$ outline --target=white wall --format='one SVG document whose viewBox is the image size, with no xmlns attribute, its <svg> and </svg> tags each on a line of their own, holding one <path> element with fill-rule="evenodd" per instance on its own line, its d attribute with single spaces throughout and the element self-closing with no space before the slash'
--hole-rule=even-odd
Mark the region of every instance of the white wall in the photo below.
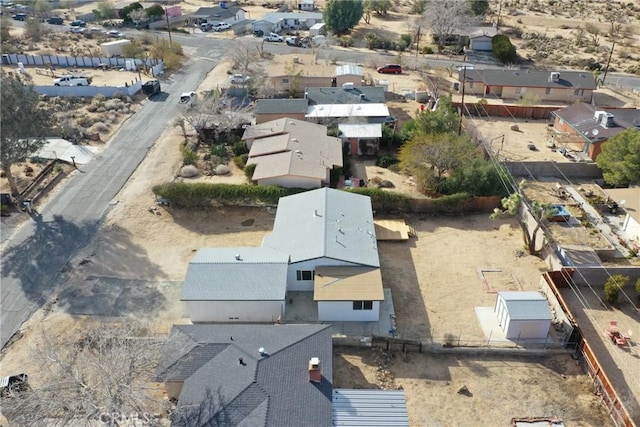
<svg viewBox="0 0 640 427">
<path fill-rule="evenodd" d="M 508 324 L 508 328 L 505 332 L 507 339 L 517 340 L 518 339 L 545 339 L 548 335 L 551 322 L 550 320 L 511 320 Z"/>
<path fill-rule="evenodd" d="M 193 323 L 206 322 L 232 323 L 237 322 L 245 323 L 252 322 L 258 322 L 275 323 L 279 316 L 284 314 L 285 301 L 185 301 L 188 313 Z"/>
<path fill-rule="evenodd" d="M 258 185 L 276 185 L 288 188 L 306 188 L 304 189 L 320 188 L 322 184 L 321 180 L 315 178 L 311 178 L 294 176 L 280 176 L 282 177 L 267 178 L 258 180 Z"/>
<path fill-rule="evenodd" d="M 373 301 L 373 310 L 353 310 L 353 301 L 318 301 L 318 321 L 379 321 L 379 313 L 380 301 Z"/>
<path fill-rule="evenodd" d="M 355 264 L 327 258 L 319 258 L 290 264 L 289 263 L 287 277 L 287 290 L 292 291 L 302 291 L 311 292 L 314 288 L 314 280 L 306 281 L 298 281 L 296 273 L 297 270 L 314 270 L 319 266 L 359 266 Z"/>
<path fill-rule="evenodd" d="M 640 225 L 634 218 L 627 214 L 624 221 L 623 228 L 625 232 L 630 238 L 632 240 L 640 240 Z"/>
</svg>

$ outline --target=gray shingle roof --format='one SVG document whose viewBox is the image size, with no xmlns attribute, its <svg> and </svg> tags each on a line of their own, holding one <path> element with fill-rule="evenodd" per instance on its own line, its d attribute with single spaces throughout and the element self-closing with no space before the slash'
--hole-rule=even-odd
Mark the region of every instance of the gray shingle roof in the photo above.
<svg viewBox="0 0 640 427">
<path fill-rule="evenodd" d="M 308 87 L 305 91 L 309 105 L 330 104 L 376 104 L 380 103 L 384 104 L 385 100 L 383 87 L 361 87 L 356 86 L 352 87 L 340 88 L 334 87 L 326 88 Z"/>
<path fill-rule="evenodd" d="M 371 201 L 369 197 L 335 189 L 323 188 L 280 198 L 272 233 L 264 238 L 262 247 L 269 247 L 289 254 L 292 263 L 325 257 L 354 264 L 375 267 L 380 266 L 371 206 Z"/>
<path fill-rule="evenodd" d="M 306 114 L 309 102 L 305 99 L 261 99 L 256 102 L 254 109 L 255 114 L 272 114 L 276 113 L 285 114 L 291 114 L 295 113 L 300 114 Z"/>
<path fill-rule="evenodd" d="M 484 82 L 485 85 L 492 86 L 523 87 L 536 87 L 566 89 L 586 89 L 596 90 L 595 77 L 589 72 L 585 71 L 559 71 L 561 77 L 557 83 L 550 80 L 551 71 L 539 71 L 522 69 L 514 70 L 495 69 L 475 70 L 468 70 L 459 72 L 458 80 L 462 82 L 464 76 L 467 82 Z"/>
<path fill-rule="evenodd" d="M 613 109 L 609 110 L 589 104 L 583 103 L 577 103 L 553 112 L 553 114 L 563 120 L 584 138 L 594 143 L 604 141 L 628 128 L 640 128 L 640 110 L 636 109 Z M 596 117 L 596 111 L 606 113 L 613 114 L 613 120 L 614 126 L 608 127 L 603 127 Z"/>
<path fill-rule="evenodd" d="M 241 248 L 204 248 L 199 250 L 190 262 L 184 283 L 181 300 L 185 301 L 218 300 L 228 301 L 233 300 L 284 300 L 286 292 L 286 280 L 289 256 L 285 254 L 269 248 L 261 248 L 243 247 Z"/>
<path fill-rule="evenodd" d="M 235 4 L 231 5 L 224 9 L 218 6 L 212 7 L 202 7 L 193 13 L 188 15 L 195 18 L 206 19 L 214 19 L 223 20 L 229 18 L 234 17 L 241 8 Z"/>
<path fill-rule="evenodd" d="M 330 426 L 332 410 L 332 347 L 330 325 L 177 325 L 173 328 L 165 356 L 157 375 L 159 381 L 179 381 L 176 372 L 191 375 L 185 379 L 178 403 L 178 414 L 173 424 L 181 426 L 208 425 L 243 426 Z M 308 363 L 312 357 L 319 357 L 324 379 L 318 384 L 309 382 Z M 191 357 L 195 348 L 216 349 L 209 360 Z M 257 350 L 264 346 L 267 355 L 261 356 Z M 239 356 L 243 358 L 244 366 L 238 363 Z M 184 362 L 188 369 L 179 367 Z"/>
</svg>

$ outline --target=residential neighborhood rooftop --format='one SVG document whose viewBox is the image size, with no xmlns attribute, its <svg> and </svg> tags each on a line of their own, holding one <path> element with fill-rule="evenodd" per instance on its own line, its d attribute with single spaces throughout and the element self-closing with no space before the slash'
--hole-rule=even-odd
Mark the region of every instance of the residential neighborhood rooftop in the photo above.
<svg viewBox="0 0 640 427">
<path fill-rule="evenodd" d="M 501 69 L 487 69 L 481 70 L 473 69 L 459 70 L 459 81 L 476 82 L 483 82 L 487 86 L 524 87 L 564 88 L 585 89 L 595 90 L 596 86 L 593 74 L 587 71 L 557 71 L 559 78 L 555 81 L 551 79 L 552 71 L 540 71 L 524 69 L 513 70 Z"/>
<path fill-rule="evenodd" d="M 348 85 L 344 87 L 310 87 L 305 89 L 305 95 L 310 106 L 322 104 L 385 104 L 385 99 L 384 88 L 379 86 L 354 86 Z"/>
<path fill-rule="evenodd" d="M 292 263 L 317 258 L 326 257 L 339 261 L 373 267 L 380 267 L 370 197 L 330 188 L 323 188 L 280 198 L 276 215 L 273 232 L 264 238 L 263 245 L 290 254 Z"/>
<path fill-rule="evenodd" d="M 636 128 L 640 129 L 640 109 L 628 108 L 613 109 L 607 108 L 603 108 L 587 103 L 577 103 L 558 110 L 552 113 L 561 119 L 591 142 L 596 142 L 605 140 L 615 135 L 628 128 Z M 601 116 L 609 115 L 610 119 Z"/>
<path fill-rule="evenodd" d="M 377 104 L 328 104 L 314 105 L 309 107 L 306 117 L 311 118 L 340 118 L 344 117 L 361 118 L 378 117 L 383 118 L 389 116 L 389 109 L 385 104 L 381 103 Z"/>
<path fill-rule="evenodd" d="M 358 267 L 317 267 L 315 271 L 314 286 L 314 301 L 352 301 L 356 300 L 379 301 L 384 300 L 383 283 L 380 269 L 376 268 Z"/>
<path fill-rule="evenodd" d="M 382 124 L 380 123 L 355 124 L 347 123 L 342 123 L 338 125 L 340 136 L 347 138 L 378 138 L 382 137 Z"/>
<path fill-rule="evenodd" d="M 330 325 L 174 325 L 164 357 L 156 374 L 157 380 L 169 383 L 183 383 L 172 425 L 184 426 L 203 425 L 299 426 L 303 425 L 330 426 L 332 413 L 332 352 L 331 329 Z M 311 382 L 308 370 L 311 358 L 319 358 L 321 373 L 321 382 Z"/>
<path fill-rule="evenodd" d="M 260 114 L 279 113 L 283 114 L 292 113 L 307 113 L 308 101 L 305 99 L 260 99 L 256 101 L 254 109 L 254 114 Z"/>
</svg>

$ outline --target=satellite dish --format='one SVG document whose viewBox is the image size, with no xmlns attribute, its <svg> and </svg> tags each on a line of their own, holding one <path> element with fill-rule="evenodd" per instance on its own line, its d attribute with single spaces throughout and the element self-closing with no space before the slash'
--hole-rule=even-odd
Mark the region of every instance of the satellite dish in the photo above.
<svg viewBox="0 0 640 427">
<path fill-rule="evenodd" d="M 599 134 L 599 130 L 597 129 L 593 129 L 591 132 L 591 133 L 593 136 L 597 136 Z"/>
</svg>

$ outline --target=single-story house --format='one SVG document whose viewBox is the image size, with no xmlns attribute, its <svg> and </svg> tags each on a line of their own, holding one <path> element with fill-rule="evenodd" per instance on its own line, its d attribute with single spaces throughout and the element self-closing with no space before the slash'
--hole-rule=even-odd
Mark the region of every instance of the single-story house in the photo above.
<svg viewBox="0 0 640 427">
<path fill-rule="evenodd" d="M 622 227 L 622 231 L 626 236 L 630 242 L 636 249 L 640 249 L 640 187 L 629 187 L 631 188 L 609 189 L 604 190 L 611 200 L 615 201 L 625 211 L 625 218 Z"/>
<path fill-rule="evenodd" d="M 185 302 L 192 323 L 212 322 L 227 323 L 237 322 L 246 323 L 275 323 L 284 315 L 286 296 L 286 282 L 289 259 L 288 255 L 269 248 L 241 247 L 229 248 L 201 248 L 190 261 L 180 299 Z"/>
<path fill-rule="evenodd" d="M 341 267 L 380 267 L 371 202 L 369 197 L 327 187 L 280 198 L 272 233 L 264 237 L 262 245 L 290 255 L 290 261 L 287 284 L 287 290 L 314 292 L 315 269 L 322 266 Z"/>
<path fill-rule="evenodd" d="M 298 0 L 297 5 L 297 9 L 303 11 L 314 11 L 316 8 L 315 4 L 315 0 Z"/>
<path fill-rule="evenodd" d="M 495 35 L 497 35 L 497 29 L 494 27 L 481 27 L 474 31 L 473 31 L 468 35 L 469 43 L 468 45 L 470 50 L 475 51 L 487 51 L 491 52 L 493 49 L 492 40 Z"/>
<path fill-rule="evenodd" d="M 580 101 L 590 103 L 593 97 L 593 92 L 596 88 L 595 78 L 592 73 L 585 71 L 569 71 L 553 72 L 522 69 L 515 70 L 497 69 L 460 69 L 458 77 L 461 91 L 463 84 L 466 95 L 487 96 L 503 99 L 521 99 L 527 92 L 536 96 L 542 101 L 557 101 L 569 103 Z"/>
<path fill-rule="evenodd" d="M 356 121 L 369 122 L 382 122 L 385 118 L 389 116 L 389 108 L 384 104 L 329 104 L 327 105 L 316 105 L 310 106 L 306 118 L 311 121 L 323 123 L 348 120 L 352 119 Z"/>
<path fill-rule="evenodd" d="M 210 7 L 201 7 L 193 13 L 187 16 L 197 22 L 224 22 L 233 25 L 236 23 L 244 21 L 246 11 L 239 6 L 236 2 L 221 2 L 218 6 Z"/>
<path fill-rule="evenodd" d="M 496 314 L 498 322 L 504 332 L 507 339 L 513 339 L 517 340 L 528 339 L 535 339 L 542 340 L 547 338 L 551 324 L 553 318 L 546 298 L 538 292 L 511 292 L 498 292 L 495 308 L 494 310 Z"/>
<path fill-rule="evenodd" d="M 327 130 L 325 126 L 289 118 L 283 118 L 250 127 L 245 132 L 243 136 L 249 150 L 248 164 L 256 164 L 252 179 L 260 185 L 278 185 L 291 188 L 319 188 L 330 184 L 330 173 L 333 168 L 342 166 L 342 144 L 339 138 L 327 136 Z"/>
<path fill-rule="evenodd" d="M 314 293 L 313 297 L 317 304 L 319 321 L 379 321 L 380 304 L 384 299 L 383 285 L 380 269 L 371 267 L 338 267 L 320 266 L 315 269 Z"/>
<path fill-rule="evenodd" d="M 640 109 L 630 108 L 606 109 L 586 103 L 578 103 L 552 112 L 554 119 L 553 127 L 557 135 L 563 138 L 563 142 L 570 143 L 577 149 L 588 155 L 594 162 L 602 149 L 602 146 L 608 139 L 629 128 L 640 128 Z"/>
<path fill-rule="evenodd" d="M 260 99 L 256 101 L 254 108 L 255 121 L 257 125 L 286 117 L 297 120 L 304 120 L 308 109 L 308 101 L 305 99 Z"/>
<path fill-rule="evenodd" d="M 347 104 L 384 104 L 385 100 L 384 88 L 369 86 L 360 87 L 354 84 L 348 83 L 344 83 L 337 87 L 310 87 L 305 90 L 305 97 L 308 101 L 309 106 L 319 105 L 338 104 L 342 105 Z M 346 70 L 346 67 L 340 70 Z"/>
<path fill-rule="evenodd" d="M 306 116 L 307 120 L 322 123 L 334 121 L 346 121 L 368 123 L 382 123 L 389 115 L 389 109 L 385 104 L 384 87 L 357 87 L 350 83 L 346 83 L 339 87 L 310 87 L 305 90 L 305 97 L 309 102 L 309 108 Z"/>
<path fill-rule="evenodd" d="M 310 12 L 275 12 L 266 14 L 262 19 L 255 21 L 252 25 L 253 31 L 263 31 L 265 35 L 271 32 L 278 33 L 291 30 L 308 30 L 315 24 L 324 22 L 322 13 Z"/>
<path fill-rule="evenodd" d="M 379 148 L 379 141 L 382 136 L 382 123 L 366 123 L 360 124 L 342 123 L 338 125 L 339 132 L 338 136 L 343 140 L 343 146 L 349 154 L 360 156 L 373 156 L 378 154 Z"/>
<path fill-rule="evenodd" d="M 177 401 L 177 407 L 172 416 L 172 426 L 183 427 L 206 425 L 287 427 L 332 425 L 332 396 L 333 388 L 331 327 L 327 325 L 236 325 L 174 325 L 167 343 L 165 353 L 156 372 L 156 380 L 164 383 L 168 398 Z"/>
</svg>

